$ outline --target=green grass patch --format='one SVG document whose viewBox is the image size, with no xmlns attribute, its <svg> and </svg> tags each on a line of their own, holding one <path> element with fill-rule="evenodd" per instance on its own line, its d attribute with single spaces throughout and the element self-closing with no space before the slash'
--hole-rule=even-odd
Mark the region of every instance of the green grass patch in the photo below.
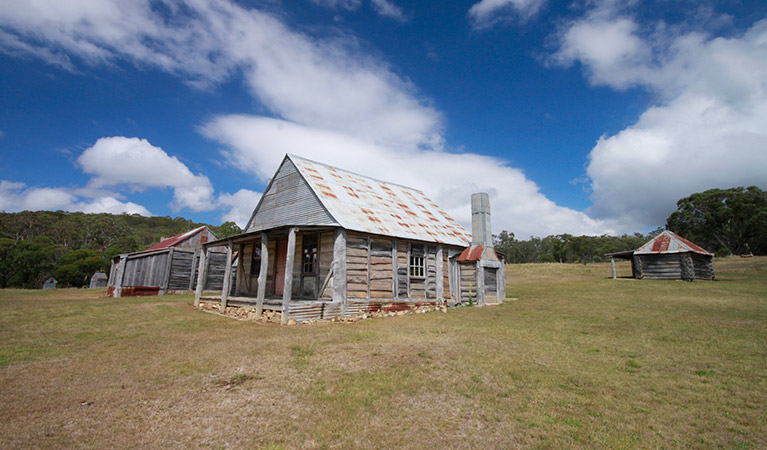
<svg viewBox="0 0 767 450">
<path fill-rule="evenodd" d="M 443 313 L 367 320 L 352 324 L 326 323 L 309 326 L 283 327 L 231 320 L 192 309 L 189 295 L 117 299 L 102 298 L 103 292 L 72 289 L 49 291 L 1 290 L 0 304 L 0 448 L 103 447 L 126 441 L 137 447 L 276 448 L 449 448 L 482 446 L 492 448 L 767 448 L 767 345 L 767 257 L 716 259 L 717 282 L 694 282 L 610 279 L 610 264 L 536 264 L 507 266 L 507 294 L 518 299 L 493 307 L 455 308 Z M 621 262 L 619 276 L 631 270 Z"/>
</svg>

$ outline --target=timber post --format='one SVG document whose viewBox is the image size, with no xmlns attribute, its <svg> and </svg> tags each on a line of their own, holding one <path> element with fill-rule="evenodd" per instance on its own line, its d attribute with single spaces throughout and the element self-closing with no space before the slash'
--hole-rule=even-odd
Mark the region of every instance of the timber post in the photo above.
<svg viewBox="0 0 767 450">
<path fill-rule="evenodd" d="M 484 267 L 481 260 L 476 262 L 476 270 L 475 275 L 476 279 L 477 299 L 477 306 L 485 306 L 485 297 L 484 274 Z"/>
<path fill-rule="evenodd" d="M 191 272 L 189 280 L 188 290 L 190 290 L 191 291 L 194 287 L 195 288 L 194 282 L 195 268 L 195 263 L 201 251 L 200 249 L 196 250 L 192 257 Z"/>
<path fill-rule="evenodd" d="M 346 259 L 346 231 L 340 228 L 336 228 L 334 235 L 333 260 L 333 292 L 332 297 L 334 302 L 340 303 L 340 316 L 345 318 L 347 306 L 347 297 L 346 286 L 347 282 Z"/>
<path fill-rule="evenodd" d="M 201 297 L 203 293 L 204 287 L 205 275 L 207 267 L 207 249 L 204 245 L 200 252 L 200 256 L 198 268 L 197 284 L 196 288 L 194 304 L 195 307 L 199 307 Z"/>
<path fill-rule="evenodd" d="M 222 286 L 222 291 L 220 309 L 221 313 L 225 313 L 227 305 L 231 282 L 232 270 L 232 263 L 233 245 L 232 240 L 229 240 L 227 244 L 226 261 L 225 271 Z"/>
<path fill-rule="evenodd" d="M 611 265 L 612 275 L 612 279 L 617 279 L 616 268 L 614 257 L 611 257 Z"/>
<path fill-rule="evenodd" d="M 123 285 L 124 279 L 125 270 L 127 263 L 127 255 L 120 255 L 118 261 L 118 265 L 115 276 L 115 280 L 114 288 L 113 297 L 117 298 L 121 297 L 121 293 Z"/>
<path fill-rule="evenodd" d="M 162 289 L 160 290 L 159 294 L 162 295 L 167 293 L 169 285 L 173 258 L 174 256 L 175 248 L 171 246 L 167 254 L 167 262 Z"/>
<path fill-rule="evenodd" d="M 283 289 L 283 296 L 282 307 L 281 324 L 286 325 L 289 320 L 289 304 L 292 297 L 293 271 L 294 258 L 296 243 L 296 236 L 297 228 L 295 227 L 291 227 L 288 234 L 287 250 L 285 266 L 285 271 Z"/>
<path fill-rule="evenodd" d="M 444 290 L 444 278 L 443 255 L 443 248 L 441 244 L 438 243 L 436 253 L 436 293 L 437 301 L 441 304 L 445 303 Z"/>
<path fill-rule="evenodd" d="M 505 259 L 501 258 L 500 265 L 497 276 L 497 293 L 498 303 L 502 303 L 506 297 L 506 290 L 505 267 Z"/>
<path fill-rule="evenodd" d="M 267 270 L 268 266 L 268 236 L 266 232 L 261 232 L 261 257 L 259 274 L 257 282 L 257 296 L 256 317 L 260 317 L 263 311 L 263 304 L 265 296 Z M 253 250 L 255 253 L 255 244 Z"/>
</svg>

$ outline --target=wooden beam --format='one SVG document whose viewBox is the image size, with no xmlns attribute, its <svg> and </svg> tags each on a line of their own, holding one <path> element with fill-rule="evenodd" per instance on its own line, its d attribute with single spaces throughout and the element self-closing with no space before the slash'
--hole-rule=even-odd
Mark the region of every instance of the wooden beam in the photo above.
<svg viewBox="0 0 767 450">
<path fill-rule="evenodd" d="M 257 284 L 257 298 L 256 317 L 260 317 L 263 311 L 263 304 L 265 296 L 268 262 L 269 255 L 268 252 L 268 236 L 266 232 L 261 232 L 261 260 L 259 274 Z M 255 253 L 255 243 L 253 250 Z"/>
<path fill-rule="evenodd" d="M 231 285 L 232 267 L 232 263 L 233 245 L 232 240 L 229 240 L 227 244 L 226 261 L 225 271 L 222 286 L 222 291 L 220 309 L 221 313 L 225 313 L 226 308 L 230 289 Z"/>
<path fill-rule="evenodd" d="M 293 267 L 296 244 L 296 226 L 289 229 L 288 237 L 287 250 L 285 268 L 285 278 L 284 283 L 282 307 L 281 324 L 286 325 L 289 319 L 289 304 L 292 297 L 293 271 Z"/>
<path fill-rule="evenodd" d="M 200 257 L 199 261 L 197 283 L 195 295 L 194 306 L 199 307 L 200 302 L 203 292 L 204 288 L 205 276 L 207 269 L 207 255 L 208 251 L 207 248 L 203 247 L 200 252 Z"/>
<path fill-rule="evenodd" d="M 616 267 L 614 257 L 611 257 L 611 262 L 612 278 L 615 279 L 617 278 L 616 269 Z"/>
<path fill-rule="evenodd" d="M 346 257 L 346 230 L 337 227 L 334 234 L 333 260 L 332 264 L 333 278 L 333 302 L 341 303 L 340 314 L 343 318 L 346 314 L 347 300 L 347 292 L 346 288 L 347 284 Z"/>
</svg>

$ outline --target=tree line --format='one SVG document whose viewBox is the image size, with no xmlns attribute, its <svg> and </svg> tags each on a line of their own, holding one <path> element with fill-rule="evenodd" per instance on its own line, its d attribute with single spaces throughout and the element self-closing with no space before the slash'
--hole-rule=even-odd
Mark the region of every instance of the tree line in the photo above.
<svg viewBox="0 0 767 450">
<path fill-rule="evenodd" d="M 710 189 L 678 200 L 676 210 L 667 218 L 666 228 L 719 256 L 752 254 L 757 255 L 767 255 L 767 192 L 755 186 L 724 189 Z M 567 234 L 553 235 L 544 238 L 532 237 L 528 240 L 516 240 L 513 232 L 504 231 L 494 237 L 496 249 L 511 263 L 556 262 L 568 263 L 579 262 L 584 263 L 605 261 L 605 254 L 637 249 L 664 230 L 659 228 L 645 235 L 640 233 L 618 236 L 575 236 Z"/>
<path fill-rule="evenodd" d="M 165 238 L 174 236 L 206 224 L 198 223 L 179 217 L 146 217 L 135 214 L 87 214 L 78 212 L 50 211 L 25 211 L 17 213 L 0 213 L 0 287 L 40 288 L 45 280 L 51 276 L 56 278 L 60 286 L 75 287 L 86 286 L 94 273 L 99 271 L 108 273 L 113 256 L 143 250 Z M 231 221 L 218 226 L 207 225 L 216 236 L 221 238 L 240 233 L 241 229 Z"/>
</svg>

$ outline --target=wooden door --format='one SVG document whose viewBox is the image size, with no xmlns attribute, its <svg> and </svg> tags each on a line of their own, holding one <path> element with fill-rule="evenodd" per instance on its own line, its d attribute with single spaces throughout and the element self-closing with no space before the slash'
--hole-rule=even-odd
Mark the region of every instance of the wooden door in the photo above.
<svg viewBox="0 0 767 450">
<path fill-rule="evenodd" d="M 284 290 L 285 272 L 286 268 L 287 244 L 287 240 L 279 240 L 276 242 L 275 261 L 275 295 L 283 295 Z"/>
</svg>

